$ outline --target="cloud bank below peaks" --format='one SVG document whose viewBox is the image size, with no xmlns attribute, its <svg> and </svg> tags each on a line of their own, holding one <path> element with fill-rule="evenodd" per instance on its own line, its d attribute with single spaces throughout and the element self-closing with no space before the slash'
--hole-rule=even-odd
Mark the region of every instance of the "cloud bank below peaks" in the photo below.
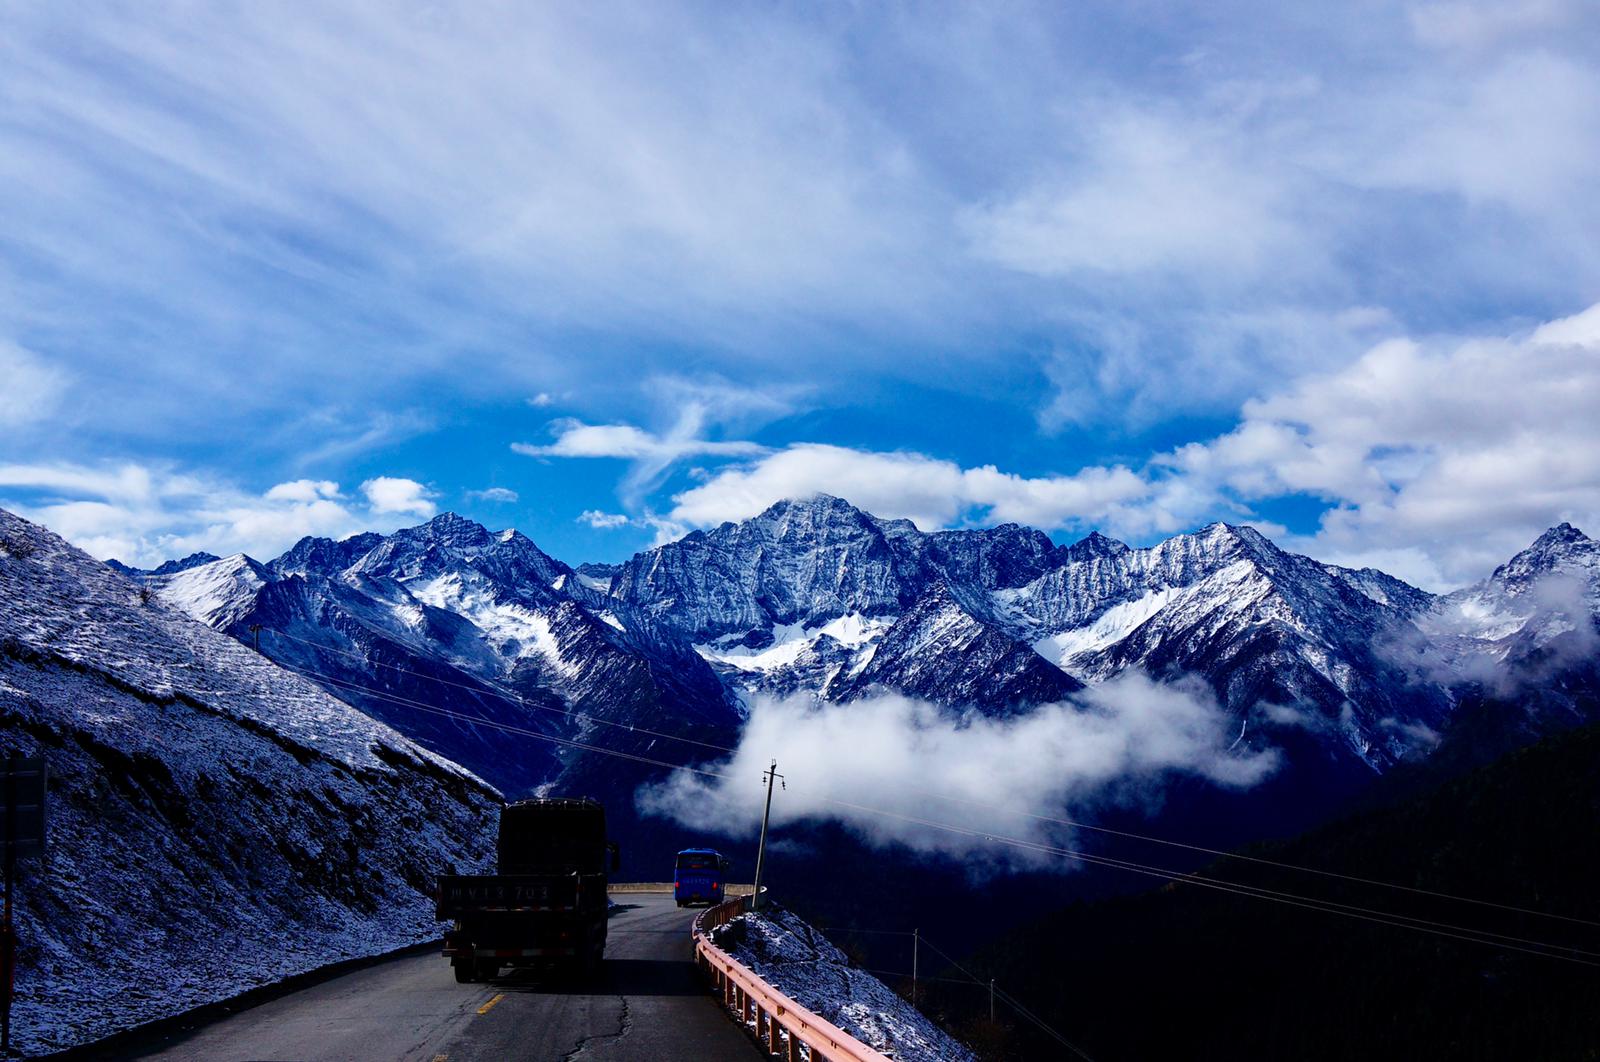
<svg viewBox="0 0 1600 1062">
<path fill-rule="evenodd" d="M 1062 843 L 1063 828 L 988 809 L 1061 816 L 1085 805 L 1158 802 L 1164 778 L 1177 773 L 1193 774 L 1227 788 L 1248 788 L 1264 780 L 1280 763 L 1277 751 L 1234 748 L 1239 729 L 1197 679 L 1164 684 L 1132 671 L 1081 693 L 1074 701 L 1046 705 L 1007 719 L 954 713 L 918 699 L 889 694 L 848 704 L 818 704 L 806 697 L 755 699 L 738 750 L 728 762 L 711 767 L 723 778 L 681 771 L 639 792 L 640 809 L 702 831 L 748 835 L 759 827 L 764 791 L 757 782 L 774 754 L 788 787 L 773 800 L 772 819 L 778 828 L 804 821 L 840 822 L 876 846 L 903 845 L 922 854 L 960 857 L 980 850 L 995 866 L 1072 866 L 1067 861 L 995 842 L 986 830 L 1037 842 Z M 973 828 L 975 833 L 956 833 L 908 820 L 931 820 Z"/>
</svg>

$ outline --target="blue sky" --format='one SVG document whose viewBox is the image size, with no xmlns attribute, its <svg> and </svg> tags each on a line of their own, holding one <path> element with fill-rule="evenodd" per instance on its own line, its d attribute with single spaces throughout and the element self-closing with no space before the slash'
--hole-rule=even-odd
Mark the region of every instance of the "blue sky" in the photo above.
<svg viewBox="0 0 1600 1062">
<path fill-rule="evenodd" d="M 0 504 L 42 520 L 96 553 L 145 563 L 199 548 L 273 555 L 301 534 L 397 527 L 446 508 L 526 532 L 562 559 L 614 559 L 693 527 L 748 515 L 779 495 L 825 490 L 930 527 L 1021 520 L 1070 539 L 1093 527 L 1141 543 L 1217 519 L 1255 522 L 1294 548 L 1443 587 L 1476 577 L 1558 519 L 1600 523 L 1600 176 L 1600 16 L 1584 2 L 1447 0 L 1415 4 L 572 5 L 327 3 L 285 13 L 258 5 L 8 4 L 0 37 Z"/>
</svg>

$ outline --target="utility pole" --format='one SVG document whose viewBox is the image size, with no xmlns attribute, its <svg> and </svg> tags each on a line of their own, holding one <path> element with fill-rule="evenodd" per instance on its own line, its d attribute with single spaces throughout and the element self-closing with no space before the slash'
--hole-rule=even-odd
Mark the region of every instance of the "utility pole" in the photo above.
<svg viewBox="0 0 1600 1062">
<path fill-rule="evenodd" d="M 783 776 L 776 774 L 776 760 L 772 759 L 770 768 L 762 774 L 767 791 L 759 843 L 751 907 L 752 911 L 758 910 L 761 902 L 761 886 L 764 864 L 764 855 L 771 807 L 773 786 L 774 781 L 782 781 Z M 786 790 L 786 781 L 782 785 Z"/>
<path fill-rule="evenodd" d="M 995 1020 L 995 982 L 992 977 L 989 982 L 989 1020 L 992 1025 Z"/>
<path fill-rule="evenodd" d="M 262 624 L 251 624 L 248 628 L 252 634 L 254 643 L 254 649 L 258 654 L 260 651 L 260 633 L 262 629 Z"/>
</svg>

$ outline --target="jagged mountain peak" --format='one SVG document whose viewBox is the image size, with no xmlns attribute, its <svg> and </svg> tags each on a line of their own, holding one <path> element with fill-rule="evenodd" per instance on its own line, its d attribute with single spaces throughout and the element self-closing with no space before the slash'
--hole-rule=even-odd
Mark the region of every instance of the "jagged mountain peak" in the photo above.
<svg viewBox="0 0 1600 1062">
<path fill-rule="evenodd" d="M 1570 570 L 1586 572 L 1592 580 L 1600 580 L 1600 545 L 1570 523 L 1564 522 L 1545 531 L 1532 544 L 1495 570 L 1486 583 L 1492 585 L 1499 584 L 1512 593 L 1518 593 L 1551 572 Z"/>
<path fill-rule="evenodd" d="M 198 551 L 178 560 L 170 560 L 151 570 L 150 575 L 167 575 L 182 571 L 219 560 L 219 556 L 203 551 Z M 244 556 L 242 553 L 234 556 Z"/>
<path fill-rule="evenodd" d="M 1062 550 L 1062 556 L 1069 562 L 1082 562 L 1101 557 L 1115 557 L 1129 552 L 1131 548 L 1127 544 L 1104 535 L 1097 531 L 1091 531 L 1088 535 Z"/>
<path fill-rule="evenodd" d="M 487 527 L 473 520 L 451 511 L 445 511 L 419 525 L 397 531 L 392 537 L 421 538 L 444 542 L 464 544 L 478 544 L 496 537 Z"/>
<path fill-rule="evenodd" d="M 144 577 L 170 575 L 220 560 L 219 556 L 203 551 L 197 551 L 184 558 L 167 560 L 154 569 L 140 569 L 123 563 L 113 558 L 105 562 L 107 566 L 120 573 L 137 578 Z"/>
<path fill-rule="evenodd" d="M 1525 550 L 1523 554 L 1566 555 L 1576 550 L 1582 551 L 1595 547 L 1595 541 L 1569 522 L 1563 522 L 1544 532 Z"/>
<path fill-rule="evenodd" d="M 303 537 L 290 549 L 268 564 L 267 568 L 280 577 L 291 576 L 332 575 L 347 568 L 362 556 L 383 541 L 383 536 L 374 532 L 367 532 L 340 540 L 310 536 Z"/>
<path fill-rule="evenodd" d="M 777 537 L 804 536 L 815 531 L 835 527 L 871 526 L 876 530 L 881 530 L 882 521 L 840 497 L 822 493 L 791 499 L 786 499 L 775 503 L 760 514 L 740 524 L 722 525 L 718 531 L 730 526 L 743 528 L 768 529 Z"/>
</svg>

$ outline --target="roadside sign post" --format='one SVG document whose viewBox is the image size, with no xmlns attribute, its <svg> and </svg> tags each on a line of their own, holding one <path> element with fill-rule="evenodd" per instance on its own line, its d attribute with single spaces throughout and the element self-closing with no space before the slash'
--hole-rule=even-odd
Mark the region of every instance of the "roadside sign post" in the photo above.
<svg viewBox="0 0 1600 1062">
<path fill-rule="evenodd" d="M 0 1057 L 10 1057 L 10 1013 L 14 987 L 16 938 L 13 921 L 13 891 L 17 859 L 43 856 L 46 832 L 47 764 L 42 757 L 21 757 L 14 752 L 9 754 L 0 769 L 3 773 L 4 809 L 3 859 L 4 865 L 3 911 L 0 915 Z"/>
</svg>

